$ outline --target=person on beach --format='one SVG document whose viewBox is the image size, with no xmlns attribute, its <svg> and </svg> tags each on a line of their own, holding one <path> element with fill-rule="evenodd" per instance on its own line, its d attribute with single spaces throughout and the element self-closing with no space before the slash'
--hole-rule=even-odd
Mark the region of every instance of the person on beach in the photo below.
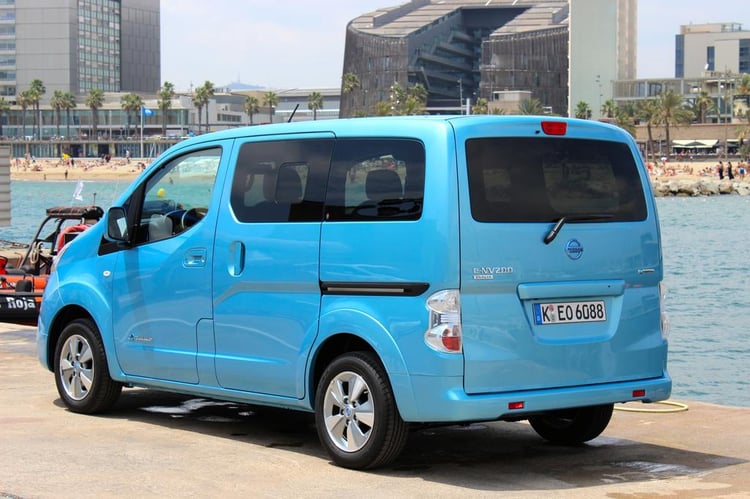
<svg viewBox="0 0 750 499">
<path fill-rule="evenodd" d="M 721 162 L 720 160 L 717 166 L 718 175 L 720 180 L 723 180 L 724 176 L 724 168 L 722 160 Z"/>
<path fill-rule="evenodd" d="M 729 180 L 733 180 L 734 179 L 734 175 L 732 170 L 733 168 L 731 161 L 728 162 L 727 171 L 727 176 Z"/>
</svg>

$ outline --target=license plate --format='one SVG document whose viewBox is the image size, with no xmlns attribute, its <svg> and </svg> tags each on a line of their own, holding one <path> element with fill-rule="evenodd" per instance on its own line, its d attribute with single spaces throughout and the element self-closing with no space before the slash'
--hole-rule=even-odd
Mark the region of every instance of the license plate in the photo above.
<svg viewBox="0 0 750 499">
<path fill-rule="evenodd" d="M 606 309 L 604 301 L 587 301 L 585 302 L 568 302 L 546 303 L 533 303 L 534 319 L 536 325 L 593 322 L 606 321 Z"/>
</svg>

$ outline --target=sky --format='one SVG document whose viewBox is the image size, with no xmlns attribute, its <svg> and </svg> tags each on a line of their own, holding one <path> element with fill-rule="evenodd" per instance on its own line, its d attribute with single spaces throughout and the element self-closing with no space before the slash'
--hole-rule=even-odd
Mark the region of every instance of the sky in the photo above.
<svg viewBox="0 0 750 499">
<path fill-rule="evenodd" d="M 403 4 L 403 0 L 161 0 L 161 59 L 162 81 L 173 82 L 177 91 L 185 91 L 202 84 L 207 80 L 220 87 L 236 81 L 273 89 L 339 88 L 340 84 L 347 23 L 358 16 L 381 7 Z M 681 25 L 726 22 L 742 23 L 744 30 L 750 30 L 750 9 L 741 7 L 745 0 L 638 0 L 638 33 L 637 68 L 638 78 L 674 77 L 674 39 Z"/>
</svg>

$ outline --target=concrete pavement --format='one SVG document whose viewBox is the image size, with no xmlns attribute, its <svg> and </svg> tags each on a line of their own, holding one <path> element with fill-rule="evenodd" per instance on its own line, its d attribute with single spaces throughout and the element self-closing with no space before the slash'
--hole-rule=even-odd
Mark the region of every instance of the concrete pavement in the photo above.
<svg viewBox="0 0 750 499">
<path fill-rule="evenodd" d="M 524 423 L 489 423 L 413 430 L 404 453 L 390 467 L 372 472 L 356 472 L 332 466 L 322 450 L 309 415 L 279 411 L 255 412 L 252 407 L 139 389 L 125 390 L 114 412 L 98 416 L 77 415 L 66 410 L 58 398 L 52 374 L 41 367 L 35 356 L 34 328 L 0 324 L 0 497 L 322 497 L 540 497 L 570 498 L 609 497 L 623 498 L 670 497 L 750 497 L 750 409 L 689 402 L 689 411 L 663 414 L 616 411 L 608 430 L 588 445 L 570 448 L 546 444 Z M 629 404 L 624 407 L 662 409 L 667 407 Z"/>
</svg>

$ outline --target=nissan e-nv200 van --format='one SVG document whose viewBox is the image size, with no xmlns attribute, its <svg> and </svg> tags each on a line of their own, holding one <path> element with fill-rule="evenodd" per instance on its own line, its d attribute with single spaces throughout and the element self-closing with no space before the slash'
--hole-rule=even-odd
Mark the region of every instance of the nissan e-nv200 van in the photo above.
<svg viewBox="0 0 750 499">
<path fill-rule="evenodd" d="M 530 116 L 433 116 L 328 120 L 249 127 L 207 134 L 176 144 L 154 161 L 114 204 L 98 224 L 81 234 L 58 255 L 45 292 L 38 328 L 38 356 L 53 373 L 61 399 L 72 412 L 95 413 L 112 408 L 123 386 L 154 388 L 205 397 L 314 412 L 319 439 L 336 464 L 359 469 L 381 466 L 396 458 L 406 442 L 409 424 L 528 420 L 539 436 L 554 442 L 574 444 L 596 438 L 607 426 L 615 403 L 668 399 L 672 384 L 666 369 L 667 345 L 661 286 L 663 274 L 659 224 L 647 173 L 634 140 L 618 127 L 590 121 Z"/>
</svg>

